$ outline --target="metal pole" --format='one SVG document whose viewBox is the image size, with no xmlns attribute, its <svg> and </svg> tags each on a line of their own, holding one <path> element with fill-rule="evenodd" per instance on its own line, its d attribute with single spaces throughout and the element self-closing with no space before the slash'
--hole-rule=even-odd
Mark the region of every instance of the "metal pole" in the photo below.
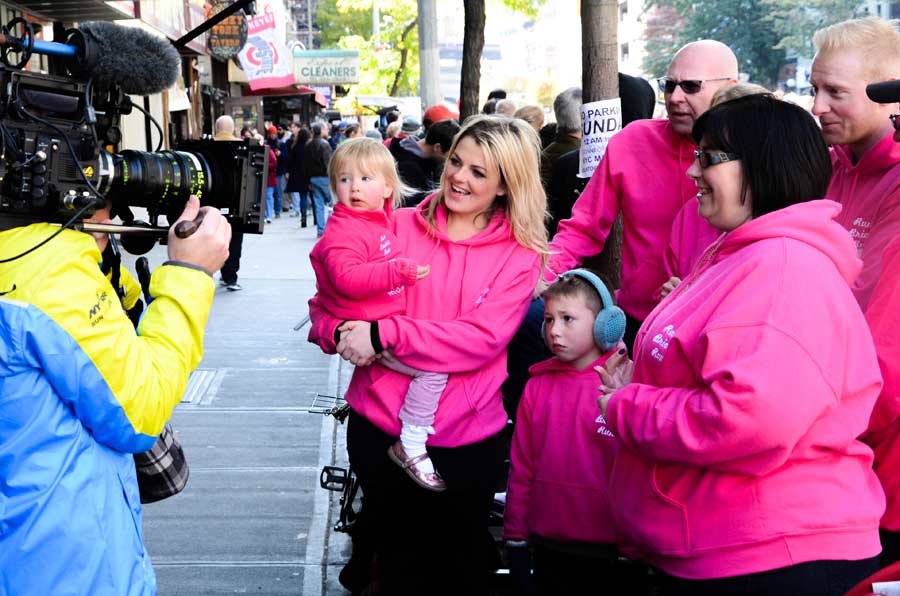
<svg viewBox="0 0 900 596">
<path fill-rule="evenodd" d="M 426 108 L 441 102 L 443 98 L 440 86 L 440 66 L 438 42 L 436 0 L 418 0 L 419 53 L 420 59 L 420 76 L 419 93 Z"/>
</svg>

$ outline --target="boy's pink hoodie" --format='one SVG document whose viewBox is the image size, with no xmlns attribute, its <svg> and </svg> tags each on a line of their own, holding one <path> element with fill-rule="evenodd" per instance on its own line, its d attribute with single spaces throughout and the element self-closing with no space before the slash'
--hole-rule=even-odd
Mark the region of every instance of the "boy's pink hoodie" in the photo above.
<svg viewBox="0 0 900 596">
<path fill-rule="evenodd" d="M 900 533 L 900 234 L 898 234 L 883 254 L 883 273 L 873 292 L 866 315 L 875 345 L 880 367 L 884 380 L 884 385 L 871 417 L 868 430 L 861 439 L 873 448 L 875 456 L 874 468 L 881 481 L 887 497 L 887 509 L 881 521 L 881 528 Z"/>
<path fill-rule="evenodd" d="M 551 255 L 545 277 L 549 281 L 559 274 L 578 266 L 584 259 L 600 252 L 618 214 L 623 214 L 622 271 L 622 287 L 617 293 L 616 302 L 626 313 L 642 321 L 656 304 L 658 296 L 656 292 L 667 279 L 662 258 L 669 240 L 673 220 L 681 207 L 697 193 L 696 185 L 684 175 L 694 159 L 693 152 L 695 148 L 691 140 L 674 132 L 668 120 L 640 120 L 631 123 L 611 139 L 605 154 L 587 186 L 573 207 L 571 219 L 561 221 L 550 247 Z"/>
<path fill-rule="evenodd" d="M 388 215 L 384 210 L 374 211 L 353 210 L 338 202 L 328 220 L 323 237 L 319 240 L 310 253 L 310 259 L 316 275 L 319 304 L 330 314 L 343 320 L 375 320 L 404 312 L 406 297 L 405 287 L 416 284 L 417 264 L 410 259 L 400 257 L 397 238 L 391 230 Z"/>
<path fill-rule="evenodd" d="M 611 519 L 607 488 L 617 443 L 608 429 L 597 404 L 599 380 L 594 367 L 605 363 L 612 351 L 602 356 L 582 371 L 554 357 L 529 368 L 530 377 L 519 405 L 511 456 L 511 464 L 504 516 L 503 537 L 509 540 L 526 540 L 535 535 L 555 541 L 613 544 L 615 539 Z"/>
<path fill-rule="evenodd" d="M 619 451 L 609 486 L 620 547 L 670 574 L 691 580 L 756 573 L 814 560 L 859 560 L 879 554 L 878 521 L 884 510 L 884 494 L 872 467 L 873 451 L 859 441 L 882 385 L 871 335 L 849 286 L 862 268 L 851 238 L 834 219 L 841 209 L 835 202 L 820 200 L 793 205 L 752 220 L 725 235 L 704 254 L 694 272 L 647 317 L 636 339 L 634 381 L 611 396 L 607 412 L 608 425 L 619 441 Z"/>
<path fill-rule="evenodd" d="M 699 215 L 699 200 L 695 197 L 686 202 L 677 215 L 673 223 L 664 261 L 667 278 L 676 277 L 683 280 L 690 272 L 707 248 L 720 236 L 721 232 L 708 223 L 706 219 Z"/>
<path fill-rule="evenodd" d="M 536 252 L 522 247 L 515 239 L 505 213 L 497 211 L 485 229 L 471 238 L 457 242 L 448 237 L 446 210 L 441 205 L 436 212 L 436 229 L 431 229 L 421 213 L 433 196 L 414 209 L 398 209 L 392 215 L 392 229 L 398 238 L 399 250 L 417 263 L 430 265 L 430 274 L 407 290 L 406 314 L 382 319 L 378 322 L 379 336 L 384 347 L 405 364 L 421 370 L 451 373 L 433 424 L 436 434 L 429 439 L 429 445 L 449 447 L 471 444 L 492 436 L 504 428 L 507 418 L 500 395 L 500 387 L 506 376 L 506 347 L 523 320 L 540 275 L 540 255 Z M 400 425 L 398 414 L 410 381 L 409 377 L 376 364 L 355 369 L 346 397 L 352 408 L 389 434 L 399 437 Z M 331 354 L 335 349 L 333 333 L 341 321 L 324 313 L 315 297 L 309 303 L 312 322 L 309 340 Z"/>
<path fill-rule="evenodd" d="M 900 230 L 900 143 L 894 143 L 891 132 L 875 146 L 865 153 L 857 163 L 853 165 L 851 152 L 848 146 L 836 146 L 831 149 L 833 172 L 826 198 L 842 204 L 843 210 L 836 220 L 847 229 L 856 242 L 863 265 L 862 272 L 854 283 L 853 290 L 862 309 L 866 309 L 872 292 L 881 273 L 882 253 Z"/>
</svg>

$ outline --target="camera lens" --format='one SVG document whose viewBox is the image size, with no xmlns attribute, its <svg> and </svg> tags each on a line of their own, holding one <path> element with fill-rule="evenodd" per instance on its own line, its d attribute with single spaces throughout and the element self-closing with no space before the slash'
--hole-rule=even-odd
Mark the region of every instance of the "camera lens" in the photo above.
<svg viewBox="0 0 900 596">
<path fill-rule="evenodd" d="M 102 169 L 105 192 L 114 202 L 121 200 L 132 206 L 143 207 L 152 212 L 165 214 L 170 222 L 177 218 L 191 194 L 197 195 L 202 203 L 206 203 L 212 187 L 212 175 L 210 166 L 202 154 L 184 151 L 147 152 L 132 150 L 126 150 L 117 155 L 107 154 L 101 161 L 108 165 Z"/>
</svg>

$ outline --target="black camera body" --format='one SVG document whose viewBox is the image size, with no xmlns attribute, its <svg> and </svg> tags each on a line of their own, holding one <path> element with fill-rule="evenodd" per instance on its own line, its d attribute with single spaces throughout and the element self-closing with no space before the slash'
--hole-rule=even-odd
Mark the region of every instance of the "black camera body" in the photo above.
<svg viewBox="0 0 900 596">
<path fill-rule="evenodd" d="M 0 229 L 39 221 L 65 223 L 86 206 L 85 217 L 108 199 L 112 205 L 112 212 L 128 224 L 132 223 L 131 207 L 145 208 L 154 228 L 161 214 L 171 223 L 177 218 L 191 194 L 197 195 L 203 205 L 214 206 L 247 233 L 263 233 L 262 209 L 266 185 L 267 149 L 240 141 L 191 140 L 178 145 L 174 150 L 151 152 L 128 150 L 116 152 L 122 138 L 119 126 L 121 116 L 130 113 L 134 105 L 128 95 L 115 86 L 94 89 L 88 81 L 0 67 Z"/>
</svg>

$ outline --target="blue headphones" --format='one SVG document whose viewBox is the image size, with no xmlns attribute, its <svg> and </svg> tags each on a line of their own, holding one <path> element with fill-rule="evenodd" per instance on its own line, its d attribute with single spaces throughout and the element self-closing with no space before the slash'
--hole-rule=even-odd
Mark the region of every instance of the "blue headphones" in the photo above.
<svg viewBox="0 0 900 596">
<path fill-rule="evenodd" d="M 593 328 L 594 340 L 598 347 L 605 352 L 614 348 L 623 338 L 626 328 L 626 316 L 623 310 L 614 304 L 612 297 L 607 288 L 600 278 L 590 271 L 583 269 L 574 269 L 561 274 L 558 278 L 563 278 L 567 276 L 577 276 L 588 282 L 597 292 L 601 298 L 602 308 L 595 317 Z M 542 335 L 546 341 L 545 329 L 542 323 Z"/>
</svg>

